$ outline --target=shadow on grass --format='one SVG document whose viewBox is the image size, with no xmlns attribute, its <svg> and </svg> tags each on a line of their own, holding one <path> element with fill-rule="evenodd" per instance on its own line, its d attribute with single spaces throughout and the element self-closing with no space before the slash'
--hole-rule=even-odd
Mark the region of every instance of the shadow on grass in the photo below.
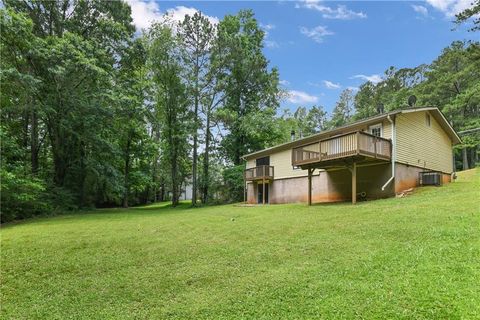
<svg viewBox="0 0 480 320">
<path fill-rule="evenodd" d="M 158 210 L 172 209 L 176 210 L 189 209 L 193 208 L 190 201 L 181 201 L 178 205 L 174 207 L 169 201 L 164 201 L 166 202 L 158 202 L 146 205 L 139 206 L 128 208 L 131 210 L 149 211 Z"/>
<path fill-rule="evenodd" d="M 143 214 L 147 215 L 168 214 L 173 214 L 188 210 L 189 209 L 194 209 L 189 201 L 183 201 L 175 207 L 172 206 L 171 202 L 159 202 L 151 204 L 126 208 L 121 207 L 101 208 L 82 209 L 71 211 L 67 211 L 55 214 L 36 216 L 21 220 L 16 220 L 1 224 L 1 229 L 11 228 L 11 227 L 33 223 L 41 223 L 51 221 L 59 221 L 73 218 L 90 219 L 109 218 L 113 215 L 134 215 Z"/>
</svg>

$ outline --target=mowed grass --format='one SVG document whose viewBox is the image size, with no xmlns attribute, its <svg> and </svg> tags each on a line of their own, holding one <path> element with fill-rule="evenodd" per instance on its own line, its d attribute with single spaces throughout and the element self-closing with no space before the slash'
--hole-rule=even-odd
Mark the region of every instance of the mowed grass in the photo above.
<svg viewBox="0 0 480 320">
<path fill-rule="evenodd" d="M 1 319 L 8 319 L 266 319 L 358 318 L 373 319 L 480 319 L 480 187 L 479 171 L 462 172 L 457 182 L 441 187 L 420 188 L 410 197 L 367 202 L 353 206 L 348 203 L 310 206 L 300 204 L 254 207 L 222 206 L 191 209 L 186 205 L 173 209 L 163 204 L 126 210 L 99 210 L 92 212 L 34 220 L 2 227 L 1 235 Z"/>
</svg>

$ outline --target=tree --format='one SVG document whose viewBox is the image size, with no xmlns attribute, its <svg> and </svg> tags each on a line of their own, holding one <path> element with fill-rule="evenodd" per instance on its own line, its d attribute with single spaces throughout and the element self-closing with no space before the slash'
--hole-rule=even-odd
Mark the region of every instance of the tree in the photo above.
<svg viewBox="0 0 480 320">
<path fill-rule="evenodd" d="M 44 153 L 45 173 L 49 165 L 53 165 L 52 188 L 74 194 L 78 205 L 83 205 L 87 187 L 85 183 L 90 173 L 99 172 L 97 166 L 105 166 L 104 158 L 105 148 L 100 148 L 111 143 L 111 133 L 107 125 L 111 109 L 109 105 L 109 93 L 113 82 L 112 75 L 122 51 L 134 32 L 129 6 L 122 2 L 63 1 L 59 2 L 43 1 L 21 2 L 6 0 L 5 5 L 8 9 L 28 15 L 33 23 L 32 31 L 37 45 L 28 54 L 28 73 L 40 83 L 27 104 L 30 111 L 25 127 L 30 133 L 32 171 L 38 171 L 38 153 Z M 40 136 L 46 133 L 48 149 Z"/>
<path fill-rule="evenodd" d="M 189 118 L 188 107 L 189 102 L 187 98 L 186 86 L 181 77 L 184 72 L 181 62 L 182 57 L 179 48 L 178 39 L 173 34 L 172 30 L 166 24 L 158 23 L 152 26 L 147 36 L 149 56 L 149 68 L 152 74 L 152 80 L 154 88 L 154 93 L 155 107 L 160 115 L 160 118 L 163 135 L 161 141 L 163 151 L 161 161 L 163 167 L 170 172 L 170 182 L 172 197 L 172 205 L 175 206 L 179 203 L 180 187 L 186 175 L 188 163 L 188 146 L 187 139 L 189 123 Z"/>
<path fill-rule="evenodd" d="M 269 117 L 274 116 L 278 105 L 279 92 L 278 85 L 279 78 L 277 69 L 268 67 L 268 61 L 262 53 L 264 34 L 254 17 L 253 12 L 249 10 L 244 10 L 235 15 L 228 15 L 218 24 L 218 37 L 212 55 L 215 64 L 222 67 L 219 73 L 222 89 L 225 97 L 222 106 L 217 113 L 227 133 L 222 140 L 222 146 L 223 152 L 228 160 L 237 165 L 241 163 L 241 156 L 249 151 L 264 148 L 271 142 L 272 122 L 267 121 Z"/>
<path fill-rule="evenodd" d="M 409 95 L 415 95 L 417 99 L 417 106 L 437 106 L 446 116 L 449 121 L 457 131 L 461 131 L 480 127 L 480 84 L 478 80 L 480 76 L 480 46 L 478 42 L 467 42 L 455 41 L 448 47 L 429 65 L 422 65 L 411 68 L 396 69 L 391 66 L 385 73 L 385 77 L 381 82 L 374 84 L 368 82 L 360 86 L 360 90 L 355 97 L 355 118 L 360 119 L 377 114 L 375 107 L 380 104 L 384 105 L 387 111 L 406 107 Z M 473 166 L 477 160 L 478 146 L 480 141 L 476 135 L 470 135 L 464 139 L 464 143 L 460 147 L 456 147 L 456 153 L 461 152 L 462 168 L 466 169 Z"/>
<path fill-rule="evenodd" d="M 146 123 L 147 117 L 147 109 L 145 103 L 147 98 L 146 91 L 147 86 L 146 53 L 142 39 L 136 39 L 124 53 L 121 60 L 117 78 L 115 95 L 116 103 L 115 119 L 117 120 L 116 127 L 119 148 L 121 152 L 121 157 L 123 161 L 123 190 L 122 203 L 123 207 L 128 207 L 130 193 L 132 186 L 132 177 L 141 178 L 147 180 L 146 173 L 140 170 L 134 171 L 133 159 L 137 159 L 148 158 L 149 153 L 153 151 L 151 141 L 147 131 Z"/>
<path fill-rule="evenodd" d="M 456 19 L 455 23 L 458 25 L 464 23 L 470 19 L 473 18 L 473 27 L 470 28 L 469 31 L 479 31 L 480 29 L 480 0 L 472 0 L 473 2 L 471 3 L 472 7 L 468 8 L 461 12 L 457 14 L 456 15 Z"/>
<path fill-rule="evenodd" d="M 359 90 L 354 98 L 354 103 L 355 111 L 354 118 L 357 120 L 367 118 L 376 114 L 377 112 L 376 107 L 379 104 L 377 95 L 376 94 L 376 88 L 374 83 L 368 81 L 359 86 Z"/>
<path fill-rule="evenodd" d="M 353 109 L 353 100 L 354 98 L 352 89 L 346 89 L 342 91 L 342 92 L 333 110 L 331 119 L 329 122 L 329 127 L 334 128 L 345 125 L 351 120 Z"/>
<path fill-rule="evenodd" d="M 199 114 L 201 104 L 208 95 L 212 95 L 211 89 L 216 89 L 210 85 L 211 78 L 207 76 L 211 71 L 210 55 L 212 46 L 215 39 L 215 28 L 205 16 L 198 12 L 192 16 L 186 15 L 183 21 L 179 26 L 179 40 L 182 45 L 182 53 L 184 68 L 186 69 L 187 85 L 187 89 L 193 103 L 193 116 L 192 127 L 193 135 L 192 176 L 192 204 L 194 207 L 197 203 L 197 173 L 198 151 L 198 132 L 201 126 L 201 121 Z M 208 136 L 209 127 L 206 130 Z M 208 112 L 207 117 L 210 117 Z"/>
<path fill-rule="evenodd" d="M 461 131 L 480 127 L 480 84 L 478 80 L 480 77 L 480 43 L 468 43 L 456 41 L 446 48 L 436 60 L 432 62 L 426 75 L 426 80 L 416 87 L 419 103 L 426 105 L 434 105 L 439 107 L 457 131 Z M 480 140 L 476 139 L 467 139 L 461 147 L 462 151 L 463 167 L 465 169 L 472 167 Z M 469 150 L 473 150 L 469 155 Z"/>
<path fill-rule="evenodd" d="M 295 121 L 295 125 L 290 130 L 294 130 L 298 137 L 303 137 L 311 135 L 319 132 L 325 129 L 326 121 L 326 117 L 327 113 L 324 111 L 322 106 L 313 106 L 308 109 L 304 107 L 298 107 L 296 111 L 294 112 L 293 117 Z"/>
<path fill-rule="evenodd" d="M 202 108 L 202 112 L 205 118 L 204 135 L 205 139 L 203 159 L 203 167 L 201 189 L 202 195 L 201 199 L 203 204 L 208 203 L 210 186 L 214 184 L 215 180 L 210 176 L 210 159 L 212 150 L 212 146 L 215 141 L 212 134 L 212 130 L 218 123 L 216 112 L 218 108 L 224 100 L 225 96 L 221 94 L 223 93 L 220 84 L 219 86 L 218 65 L 212 64 L 207 75 L 207 81 L 209 88 L 206 90 L 207 94 L 203 97 Z"/>
<path fill-rule="evenodd" d="M 8 136 L 15 137 L 18 149 L 22 150 L 20 163 L 25 173 L 37 174 L 38 168 L 38 156 L 39 147 L 37 122 L 32 119 L 37 116 L 32 98 L 36 93 L 40 80 L 31 73 L 29 62 L 29 52 L 33 51 L 35 47 L 42 45 L 42 41 L 33 35 L 33 22 L 24 14 L 20 14 L 10 10 L 0 9 L 0 44 L 0 66 L 2 71 L 0 75 L 1 104 L 2 108 L 1 119 L 4 125 L 3 130 Z M 29 137 L 30 141 L 31 157 L 28 157 Z M 29 136 L 29 126 L 32 122 L 31 138 Z"/>
</svg>

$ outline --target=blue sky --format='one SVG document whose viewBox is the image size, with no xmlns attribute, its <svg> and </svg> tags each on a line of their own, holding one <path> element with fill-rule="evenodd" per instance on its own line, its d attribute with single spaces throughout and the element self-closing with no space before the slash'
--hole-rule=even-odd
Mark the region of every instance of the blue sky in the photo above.
<svg viewBox="0 0 480 320">
<path fill-rule="evenodd" d="M 282 85 L 291 95 L 283 101 L 280 108 L 293 110 L 300 106 L 322 105 L 330 113 L 341 91 L 346 88 L 356 89 L 359 85 L 367 80 L 378 81 L 389 66 L 401 67 L 413 67 L 423 63 L 429 63 L 439 55 L 442 49 L 455 40 L 474 39 L 478 40 L 478 34 L 466 32 L 467 27 L 463 26 L 453 30 L 454 14 L 469 6 L 471 0 L 385 1 L 360 1 L 352 2 L 314 1 L 245 1 L 241 2 L 225 1 L 174 1 L 128 0 L 131 4 L 134 21 L 138 29 L 148 27 L 152 20 L 161 19 L 161 15 L 168 11 L 175 19 L 183 19 L 184 14 L 191 14 L 198 10 L 209 16 L 214 23 L 227 14 L 234 14 L 241 9 L 253 9 L 257 19 L 267 34 L 264 52 L 272 65 L 279 68 Z"/>
</svg>

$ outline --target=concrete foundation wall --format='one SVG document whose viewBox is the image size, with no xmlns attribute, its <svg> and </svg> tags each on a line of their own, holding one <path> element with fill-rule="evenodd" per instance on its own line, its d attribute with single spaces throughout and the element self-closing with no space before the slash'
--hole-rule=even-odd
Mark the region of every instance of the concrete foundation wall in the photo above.
<svg viewBox="0 0 480 320">
<path fill-rule="evenodd" d="M 343 201 L 350 201 L 352 195 L 351 172 L 347 169 L 338 169 L 340 170 L 322 171 L 316 174 L 312 178 L 312 203 Z M 380 190 L 384 183 L 390 178 L 391 172 L 390 164 L 382 164 L 380 165 L 366 166 L 357 168 L 357 193 L 365 192 L 367 199 L 375 199 L 393 196 L 393 182 L 388 186 L 385 191 Z M 278 179 L 269 184 L 269 199 L 271 204 L 282 203 L 308 202 L 308 177 L 297 177 L 299 178 Z M 249 183 L 247 199 L 248 203 L 257 203 L 257 183 Z"/>
<path fill-rule="evenodd" d="M 396 163 L 395 170 L 395 191 L 396 193 L 404 191 L 408 189 L 418 187 L 419 185 L 419 173 L 424 171 L 428 171 L 428 169 L 420 168 L 399 163 Z M 442 180 L 443 184 L 451 182 L 451 174 L 442 173 Z"/>
<path fill-rule="evenodd" d="M 256 183 L 250 182 L 251 183 L 247 183 L 247 203 L 252 204 L 253 204 L 257 203 L 257 196 L 256 187 Z"/>
<path fill-rule="evenodd" d="M 367 200 L 391 197 L 397 193 L 419 186 L 418 176 L 419 172 L 425 171 L 425 169 L 398 163 L 395 166 L 395 179 L 383 190 L 380 188 L 388 181 L 391 176 L 391 163 L 381 164 L 357 167 L 357 193 L 365 192 Z M 321 171 L 312 176 L 312 203 L 344 201 L 350 201 L 352 194 L 351 173 L 347 168 L 335 170 L 325 171 Z M 308 202 L 308 177 L 298 177 L 296 178 L 278 179 L 268 184 L 269 190 L 269 203 L 274 204 L 285 203 Z M 247 202 L 253 204 L 257 203 L 257 183 L 254 182 L 247 185 Z M 448 174 L 443 174 L 443 183 L 447 183 L 451 182 L 451 176 Z"/>
</svg>

